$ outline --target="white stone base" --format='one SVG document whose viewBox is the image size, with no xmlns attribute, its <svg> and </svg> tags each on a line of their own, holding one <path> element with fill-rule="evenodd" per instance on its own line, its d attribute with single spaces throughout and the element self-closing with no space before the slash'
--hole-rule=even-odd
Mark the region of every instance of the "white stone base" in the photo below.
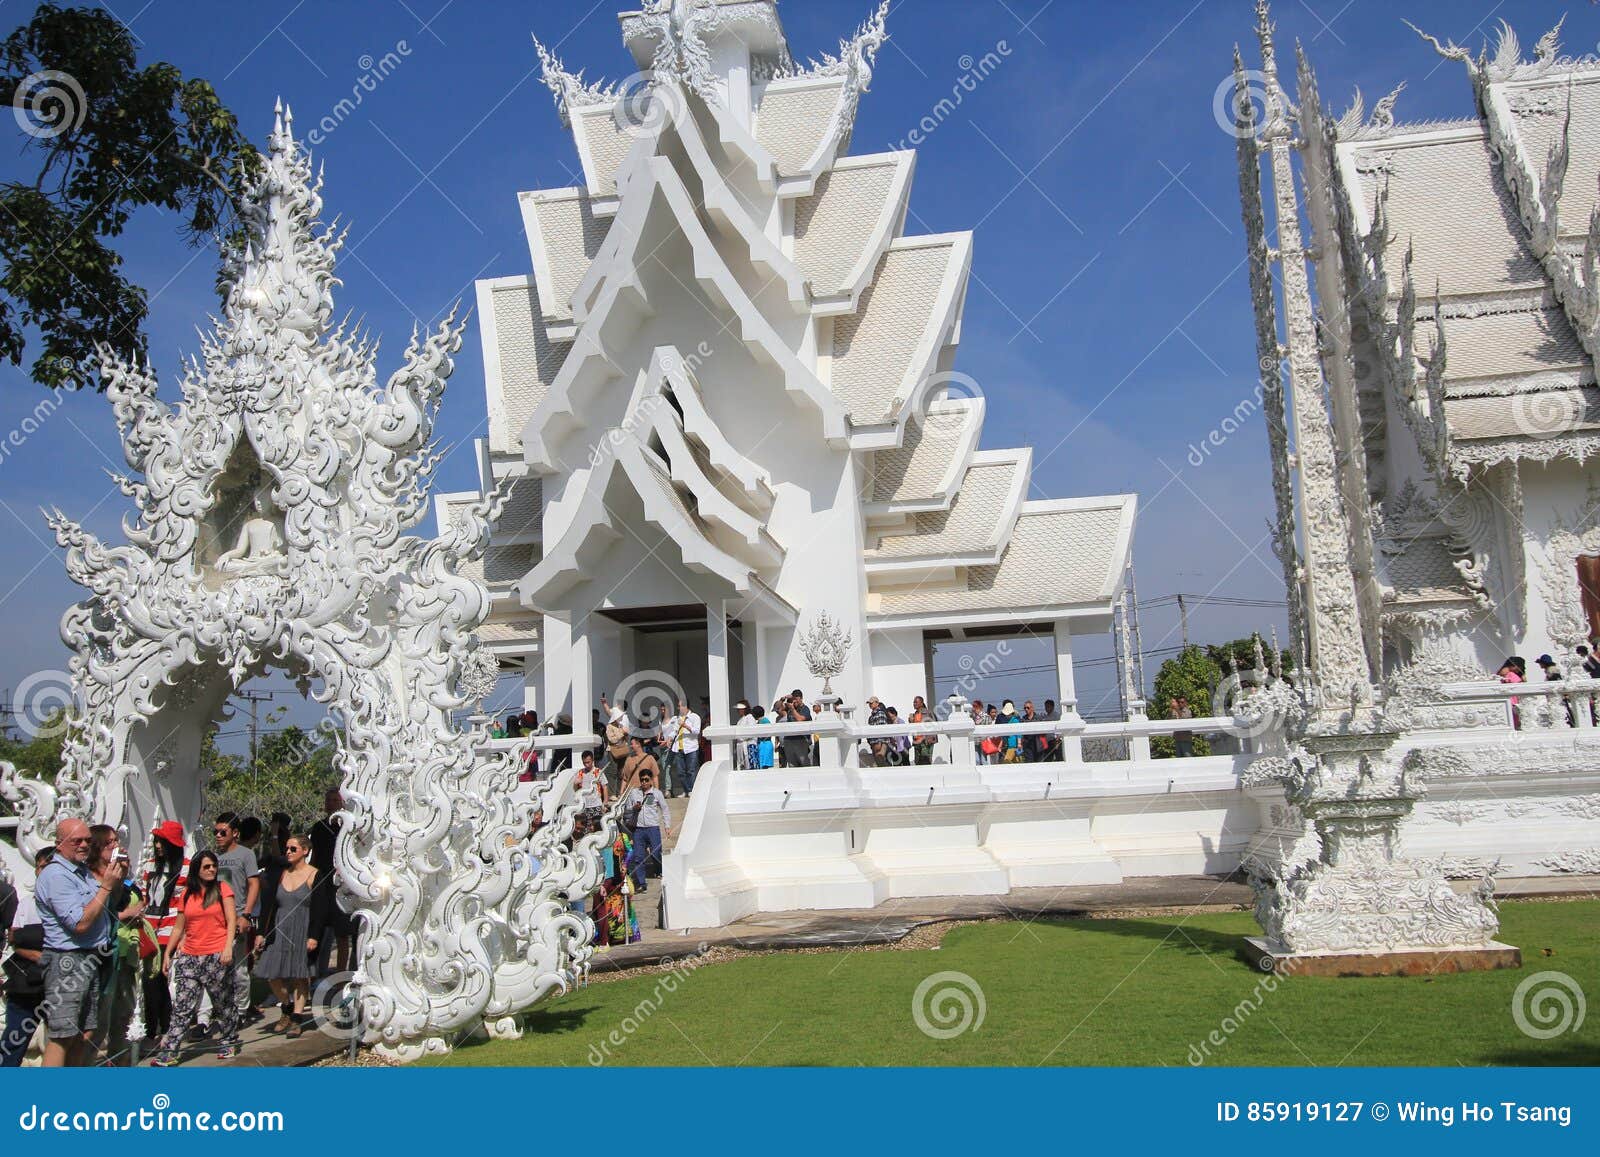
<svg viewBox="0 0 1600 1157">
<path fill-rule="evenodd" d="M 1230 874 L 1251 854 L 1269 863 L 1300 863 L 1315 856 L 1316 846 L 1278 788 L 1240 789 L 1237 776 L 1251 756 L 1224 756 L 1199 759 L 1083 764 L 732 771 L 720 763 L 703 768 L 676 848 L 664 858 L 670 928 L 715 927 L 760 912 L 871 908 L 895 897 L 1003 895 L 1016 888 L 1116 884 L 1126 877 Z M 1435 783 L 1401 831 L 1407 855 L 1416 860 L 1444 860 L 1447 875 L 1473 878 L 1499 859 L 1499 875 L 1526 877 L 1580 871 L 1600 853 L 1600 754 L 1592 767 L 1540 771 L 1537 758 L 1509 773 Z"/>
</svg>

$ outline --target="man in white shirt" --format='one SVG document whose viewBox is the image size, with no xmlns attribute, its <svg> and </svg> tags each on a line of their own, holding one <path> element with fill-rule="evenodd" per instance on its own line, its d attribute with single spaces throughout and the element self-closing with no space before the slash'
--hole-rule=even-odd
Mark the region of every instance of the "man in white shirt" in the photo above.
<svg viewBox="0 0 1600 1157">
<path fill-rule="evenodd" d="M 687 702 L 680 697 L 677 704 L 677 712 L 662 725 L 662 738 L 666 745 L 668 782 L 673 795 L 688 795 L 692 793 L 700 762 L 699 752 L 700 738 L 703 724 L 699 714 L 689 710 Z"/>
</svg>

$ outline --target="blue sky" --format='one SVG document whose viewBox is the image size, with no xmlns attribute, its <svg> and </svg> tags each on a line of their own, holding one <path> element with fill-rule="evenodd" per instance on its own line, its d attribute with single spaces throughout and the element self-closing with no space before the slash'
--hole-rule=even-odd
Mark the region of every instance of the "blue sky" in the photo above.
<svg viewBox="0 0 1600 1157">
<path fill-rule="evenodd" d="M 1260 415 L 1203 457 L 1192 451 L 1254 390 L 1256 372 L 1232 138 L 1217 123 L 1213 105 L 1237 40 L 1255 60 L 1250 0 L 1107 5 L 1056 0 L 898 0 L 852 143 L 857 154 L 897 146 L 986 52 L 1003 59 L 920 144 L 908 233 L 975 229 L 975 255 L 958 368 L 978 380 L 989 401 L 984 446 L 1035 445 L 1034 498 L 1135 490 L 1143 505 L 1134 545 L 1140 594 L 1148 600 L 1178 591 L 1281 600 L 1283 583 L 1264 536 L 1271 501 Z M 303 136 L 389 52 L 399 62 L 314 151 L 327 168 L 326 206 L 352 224 L 337 301 L 387 338 L 379 372 L 391 372 L 414 319 L 433 320 L 458 300 L 470 303 L 473 279 L 529 271 L 515 193 L 577 183 L 575 152 L 538 77 L 532 32 L 591 78 L 631 74 L 611 2 L 468 3 L 425 0 L 207 5 L 119 0 L 114 10 L 143 40 L 141 61 L 165 60 L 212 81 L 251 135 L 264 140 L 276 96 L 291 101 Z M 104 472 L 122 466 L 108 404 L 89 393 L 71 398 L 0 463 L 0 603 L 8 644 L 0 654 L 0 691 L 67 663 L 56 624 L 75 598 L 38 508 L 55 505 L 109 538 L 126 507 Z M 1275 11 L 1281 44 L 1305 43 L 1327 100 L 1341 109 L 1358 84 L 1369 104 L 1404 80 L 1401 120 L 1469 116 L 1473 97 L 1461 65 L 1441 61 L 1400 20 L 1474 46 L 1504 17 L 1528 46 L 1565 13 L 1567 52 L 1591 53 L 1600 39 L 1600 14 L 1591 4 L 1518 0 L 1280 0 Z M 212 308 L 213 251 L 186 248 L 170 220 L 153 211 L 139 218 L 122 243 L 133 277 L 151 291 L 151 355 L 167 383 Z M 481 362 L 474 323 L 446 398 L 439 437 L 460 446 L 438 473 L 447 490 L 473 485 L 471 441 L 486 431 Z M 871 0 L 788 0 L 780 9 L 796 55 L 830 50 L 867 15 Z M 1281 610 L 1202 607 L 1189 617 L 1194 638 L 1222 639 L 1283 621 Z M 0 431 L 14 430 L 42 396 L 18 368 L 0 367 Z M 1178 619 L 1169 605 L 1144 616 L 1144 646 L 1153 652 L 1178 642 Z M 1022 670 L 985 693 L 1044 696 L 1043 676 Z M 1110 667 L 1084 670 L 1085 705 L 1106 701 Z M 19 147 L 0 160 L 5 176 L 29 171 L 20 133 L 8 127 Z M 31 3 L 0 3 L 0 21 L 8 30 L 32 14 Z M 1039 661 L 1024 648 L 1007 661 L 1023 668 Z"/>
</svg>

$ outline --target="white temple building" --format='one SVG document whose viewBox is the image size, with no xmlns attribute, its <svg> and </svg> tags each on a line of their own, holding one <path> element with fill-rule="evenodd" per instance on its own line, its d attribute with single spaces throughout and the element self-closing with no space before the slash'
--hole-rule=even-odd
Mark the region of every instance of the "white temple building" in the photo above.
<svg viewBox="0 0 1600 1157">
<path fill-rule="evenodd" d="M 848 631 L 853 646 L 832 688 L 851 706 L 874 694 L 908 709 L 915 694 L 933 701 L 932 648 L 937 640 L 1025 634 L 1054 638 L 1063 709 L 1073 712 L 1072 638 L 1108 631 L 1129 563 L 1134 496 L 1030 500 L 1031 449 L 980 449 L 985 403 L 970 377 L 954 372 L 974 239 L 968 232 L 918 236 L 905 230 L 916 157 L 911 150 L 850 155 L 851 129 L 885 31 L 886 5 L 824 61 L 796 65 L 773 0 L 701 0 L 621 14 L 622 39 L 639 74 L 618 85 L 585 83 L 540 46 L 545 78 L 580 159 L 584 184 L 519 194 L 532 271 L 477 284 L 490 433 L 479 449 L 482 492 L 507 474 L 521 475 L 482 567 L 495 607 L 480 635 L 508 667 L 523 669 L 527 703 L 544 717 L 570 712 L 581 735 L 599 695 L 709 698 L 712 722 L 728 725 L 736 696 L 769 704 L 794 687 L 818 694 L 798 640 L 820 612 Z M 441 501 L 440 525 L 477 493 Z"/>
<path fill-rule="evenodd" d="M 1337 462 L 1364 633 L 1385 675 L 1419 659 L 1427 639 L 1468 667 L 1492 673 L 1511 653 L 1524 656 L 1535 679 L 1534 658 L 1548 652 L 1566 675 L 1583 674 L 1574 649 L 1600 635 L 1600 480 L 1592 461 L 1600 450 L 1600 402 L 1595 356 L 1600 347 L 1600 66 L 1561 58 L 1554 30 L 1536 44 L 1533 61 L 1523 61 L 1515 32 L 1503 24 L 1496 53 L 1475 58 L 1453 45 L 1434 47 L 1465 66 L 1471 101 L 1460 120 L 1408 124 L 1395 118 L 1396 89 L 1366 117 L 1360 100 L 1339 118 L 1320 108 L 1315 77 L 1302 57 L 1298 97 L 1312 125 L 1299 172 L 1317 253 L 1314 280 L 1330 414 L 1342 453 Z M 1279 424 L 1274 456 L 1288 453 Z"/>
</svg>

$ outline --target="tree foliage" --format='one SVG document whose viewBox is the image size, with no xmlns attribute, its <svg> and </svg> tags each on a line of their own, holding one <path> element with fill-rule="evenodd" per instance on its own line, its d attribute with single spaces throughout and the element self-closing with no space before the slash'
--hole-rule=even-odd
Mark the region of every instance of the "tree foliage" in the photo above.
<svg viewBox="0 0 1600 1157">
<path fill-rule="evenodd" d="M 0 759 L 11 763 L 20 770 L 52 783 L 60 771 L 67 728 L 64 709 L 45 719 L 32 735 L 24 733 L 18 739 L 0 734 Z"/>
<path fill-rule="evenodd" d="M 1208 649 L 1190 644 L 1178 654 L 1164 661 L 1156 676 L 1153 698 L 1147 709 L 1151 719 L 1171 719 L 1171 699 L 1184 697 L 1196 716 L 1209 716 L 1213 693 L 1222 678 L 1222 669 L 1208 653 Z M 1175 741 L 1169 736 L 1156 736 L 1151 739 L 1152 756 L 1166 759 L 1175 755 Z M 1203 736 L 1195 735 L 1193 750 L 1196 756 L 1210 755 L 1209 745 Z"/>
<path fill-rule="evenodd" d="M 104 8 L 63 8 L 47 3 L 0 45 L 0 82 L 15 111 L 24 151 L 40 161 L 34 180 L 0 183 L 0 356 L 20 366 L 31 327 L 40 337 L 30 376 L 48 389 L 99 381 L 97 346 L 102 343 L 127 360 L 144 357 L 148 294 L 124 275 L 122 258 L 106 241 L 121 235 L 136 208 L 155 207 L 179 215 L 191 244 L 236 228 L 238 195 L 260 160 L 210 83 L 161 62 L 139 67 L 133 33 Z"/>
<path fill-rule="evenodd" d="M 262 736 L 253 767 L 248 757 L 231 755 L 216 750 L 214 734 L 208 735 L 202 754 L 202 770 L 209 773 L 204 809 L 207 818 L 228 810 L 265 819 L 275 812 L 283 811 L 293 819 L 296 829 L 303 833 L 322 812 L 323 797 L 328 789 L 337 785 L 338 775 L 335 769 L 336 747 L 332 733 L 321 728 L 308 732 L 296 726 Z"/>
</svg>

